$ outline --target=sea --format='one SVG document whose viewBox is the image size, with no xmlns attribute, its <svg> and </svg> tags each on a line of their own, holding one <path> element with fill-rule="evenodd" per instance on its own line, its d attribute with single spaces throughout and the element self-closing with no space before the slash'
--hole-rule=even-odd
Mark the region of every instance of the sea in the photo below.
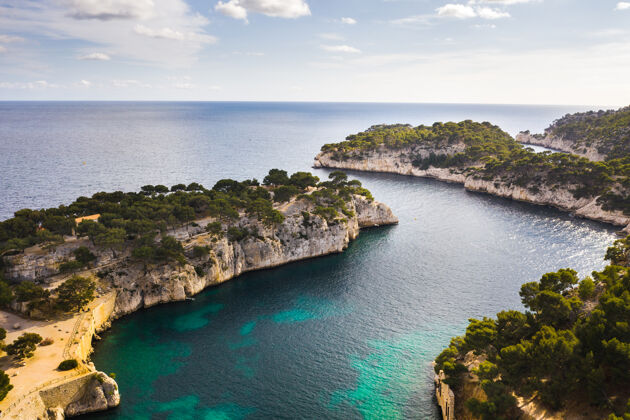
<svg viewBox="0 0 630 420">
<path fill-rule="evenodd" d="M 434 398 L 432 361 L 454 336 L 464 333 L 469 318 L 490 317 L 502 310 L 523 309 L 518 294 L 521 283 L 538 280 L 544 273 L 571 266 L 584 276 L 605 266 L 604 251 L 616 238 L 613 226 L 580 219 L 557 210 L 465 191 L 461 186 L 432 180 L 395 175 L 349 172 L 400 217 L 399 225 L 365 230 L 343 253 L 247 274 L 197 295 L 194 301 L 167 304 L 140 311 L 116 321 L 96 344 L 92 359 L 99 370 L 115 374 L 122 395 L 120 408 L 84 418 L 98 419 L 440 419 Z M 341 141 L 348 135 L 381 123 L 431 124 L 436 121 L 488 120 L 514 135 L 523 129 L 539 132 L 565 113 L 583 111 L 589 107 L 445 104 L 191 102 L 0 102 L 0 221 L 8 218 L 19 209 L 57 206 L 100 191 L 137 191 L 144 184 L 200 183 L 209 188 L 220 179 L 262 179 L 271 168 L 313 172 L 323 180 L 331 171 L 310 168 L 322 144 Z"/>
</svg>

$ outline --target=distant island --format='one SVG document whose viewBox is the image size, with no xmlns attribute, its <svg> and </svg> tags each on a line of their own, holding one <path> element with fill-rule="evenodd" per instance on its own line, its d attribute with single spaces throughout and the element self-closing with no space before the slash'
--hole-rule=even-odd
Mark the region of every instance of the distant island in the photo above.
<svg viewBox="0 0 630 420">
<path fill-rule="evenodd" d="M 260 184 L 256 179 L 241 182 L 229 179 L 220 180 L 210 190 L 197 183 L 170 186 L 146 185 L 138 192 L 99 192 L 90 197 L 80 197 L 70 205 L 41 210 L 19 210 L 13 218 L 0 222 L 0 306 L 5 309 L 0 314 L 9 331 L 0 328 L 0 339 L 11 343 L 2 347 L 6 353 L 0 360 L 0 408 L 4 419 L 62 418 L 114 407 L 121 401 L 114 375 L 98 372 L 89 359 L 92 339 L 109 326 L 112 320 L 145 307 L 187 299 L 209 286 L 216 285 L 249 271 L 273 267 L 295 261 L 343 251 L 358 235 L 361 228 L 399 223 L 388 206 L 374 200 L 370 192 L 340 171 L 332 172 L 326 182 L 307 172 L 289 173 L 273 168 Z"/>
<path fill-rule="evenodd" d="M 324 145 L 315 159 L 314 167 L 324 167 L 399 174 L 426 177 L 463 184 L 466 189 L 541 205 L 549 205 L 582 217 L 605 222 L 624 227 L 626 232 L 630 233 L 630 155 L 618 156 L 618 150 L 624 149 L 628 138 L 621 138 L 613 145 L 611 139 L 606 143 L 615 156 L 605 161 L 593 161 L 575 154 L 543 152 L 537 153 L 519 143 L 498 127 L 487 122 L 481 123 L 468 120 L 460 122 L 436 123 L 431 126 L 391 125 L 376 125 L 363 132 L 348 136 L 344 142 Z M 604 113 L 601 119 L 610 119 L 610 113 Z"/>
</svg>

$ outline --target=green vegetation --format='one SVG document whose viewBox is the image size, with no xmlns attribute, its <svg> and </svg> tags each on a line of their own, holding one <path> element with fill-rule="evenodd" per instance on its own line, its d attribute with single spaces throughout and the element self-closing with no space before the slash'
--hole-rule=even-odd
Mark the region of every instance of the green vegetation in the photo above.
<svg viewBox="0 0 630 420">
<path fill-rule="evenodd" d="M 10 384 L 10 379 L 9 377 L 4 371 L 0 370 L 0 401 L 2 401 L 6 396 L 11 389 L 13 389 L 13 385 Z"/>
<path fill-rule="evenodd" d="M 559 409 L 569 402 L 587 399 L 594 405 L 619 415 L 626 413 L 626 401 L 630 394 L 630 299 L 630 270 L 628 266 L 611 264 L 602 271 L 593 273 L 593 278 L 587 278 L 578 283 L 576 271 L 565 269 L 543 275 L 539 282 L 526 283 L 521 287 L 520 295 L 527 312 L 507 311 L 498 313 L 496 319 L 471 320 L 464 336 L 453 339 L 450 346 L 436 358 L 435 372 L 442 370 L 448 375 L 447 383 L 455 387 L 461 383 L 462 374 L 468 370 L 462 363 L 464 355 L 470 352 L 488 357 L 475 372 L 479 376 L 481 386 L 489 398 L 486 402 L 473 399 L 466 402 L 466 407 L 475 415 L 483 419 L 515 418 L 515 401 L 512 392 L 527 398 L 535 396 L 551 409 Z M 616 242 L 608 252 L 608 259 L 613 259 L 613 263 L 620 263 L 614 257 L 627 251 L 630 237 Z M 587 308 L 582 300 L 592 299 L 597 286 L 603 290 L 593 310 Z"/>
<path fill-rule="evenodd" d="M 345 142 L 323 145 L 322 152 L 329 152 L 332 159 L 342 161 L 350 159 L 362 159 L 370 152 L 383 148 L 391 150 L 401 150 L 401 158 L 424 170 L 430 167 L 445 168 L 510 187 L 517 186 L 529 189 L 534 193 L 545 187 L 553 191 L 563 188 L 569 190 L 575 198 L 596 198 L 604 210 L 619 210 L 630 216 L 630 153 L 630 135 L 613 143 L 619 145 L 618 151 L 610 155 L 610 159 L 604 162 L 595 162 L 573 155 L 561 153 L 535 153 L 518 143 L 508 134 L 487 122 L 477 123 L 468 120 L 458 123 L 436 123 L 432 126 L 388 125 L 373 126 L 369 130 L 349 136 Z M 621 126 L 625 125 L 625 133 L 630 133 L 629 122 L 620 118 L 617 122 Z M 624 111 L 627 115 L 626 119 L 630 120 L 630 107 Z"/>
<path fill-rule="evenodd" d="M 357 181 L 334 185 L 329 182 L 319 183 L 319 178 L 307 172 L 298 172 L 289 176 L 286 171 L 273 168 L 265 178 L 263 187 L 255 179 L 240 182 L 229 179 L 221 180 L 210 190 L 197 183 L 175 185 L 170 188 L 160 185 L 144 185 L 139 192 L 99 192 L 90 197 L 80 197 L 68 206 L 39 210 L 24 209 L 16 212 L 14 217 L 0 223 L 0 253 L 12 250 L 21 250 L 36 244 L 55 244 L 63 242 L 63 236 L 72 234 L 74 230 L 78 236 L 87 236 L 97 248 L 109 249 L 115 257 L 124 247 L 131 245 L 135 247 L 151 246 L 158 255 L 158 245 L 149 242 L 158 235 L 163 236 L 171 229 L 181 226 L 187 226 L 196 220 L 212 216 L 217 220 L 207 227 L 210 232 L 220 237 L 224 235 L 228 227 L 236 222 L 243 213 L 255 216 L 266 225 L 274 228 L 283 221 L 283 215 L 272 207 L 274 202 L 286 202 L 305 193 L 307 188 L 318 186 L 334 194 L 338 191 L 345 200 L 349 191 L 371 198 L 368 191 L 361 188 Z M 77 270 L 91 263 L 96 257 L 85 247 L 75 250 L 75 260 L 62 263 L 61 269 L 67 271 Z M 160 259 L 159 255 L 154 257 L 147 248 L 137 252 L 136 257 L 146 260 Z M 74 218 L 100 214 L 98 221 L 84 220 L 76 227 Z"/>
<path fill-rule="evenodd" d="M 66 371 L 74 369 L 78 367 L 78 363 L 76 359 L 68 359 L 61 362 L 58 367 L 58 370 L 62 371 Z"/>
<path fill-rule="evenodd" d="M 57 296 L 57 306 L 65 311 L 79 311 L 94 298 L 95 284 L 94 282 L 86 278 L 78 276 L 73 276 L 60 285 L 56 290 Z"/>
<path fill-rule="evenodd" d="M 6 346 L 6 350 L 7 354 L 14 356 L 16 360 L 21 360 L 32 357 L 35 350 L 38 344 L 42 341 L 42 337 L 38 334 L 34 333 L 24 333 L 19 337 L 12 343 Z"/>
<path fill-rule="evenodd" d="M 579 150 L 584 147 L 594 147 L 601 154 L 605 155 L 607 160 L 619 159 L 630 155 L 630 106 L 615 111 L 614 110 L 568 114 L 553 123 L 544 133 L 562 138 L 574 143 L 575 150 Z"/>
</svg>

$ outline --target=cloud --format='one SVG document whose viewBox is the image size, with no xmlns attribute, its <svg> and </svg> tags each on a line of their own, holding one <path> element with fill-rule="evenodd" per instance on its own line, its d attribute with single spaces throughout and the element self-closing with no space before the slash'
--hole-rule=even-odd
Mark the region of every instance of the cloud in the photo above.
<svg viewBox="0 0 630 420">
<path fill-rule="evenodd" d="M 79 57 L 78 56 L 78 60 L 85 60 L 104 61 L 108 61 L 112 58 L 108 55 L 103 53 L 95 52 L 83 55 Z"/>
<path fill-rule="evenodd" d="M 153 87 L 149 84 L 144 83 L 137 80 L 130 79 L 126 80 L 122 80 L 116 79 L 112 81 L 112 85 L 115 87 L 120 88 L 141 87 L 146 88 L 150 88 Z"/>
<path fill-rule="evenodd" d="M 447 4 L 436 9 L 437 15 L 439 17 L 450 17 L 460 19 L 468 19 L 478 17 L 484 19 L 492 20 L 511 17 L 509 13 L 487 7 L 473 7 L 469 5 L 459 4 Z"/>
<path fill-rule="evenodd" d="M 272 17 L 289 18 L 297 18 L 311 15 L 310 9 L 305 0 L 230 0 L 226 2 L 220 0 L 215 7 L 215 10 L 225 15 L 233 18 L 247 21 L 248 13 L 257 13 Z"/>
<path fill-rule="evenodd" d="M 452 17 L 460 19 L 464 19 L 473 18 L 477 16 L 477 14 L 474 9 L 470 6 L 461 4 L 447 4 L 443 6 L 436 9 L 438 16 L 448 17 Z"/>
<path fill-rule="evenodd" d="M 351 46 L 345 45 L 322 45 L 321 48 L 328 52 L 347 53 L 352 53 L 356 54 L 361 52 L 360 50 Z"/>
<path fill-rule="evenodd" d="M 203 43 L 214 43 L 217 41 L 216 37 L 192 32 L 186 33 L 181 32 L 168 27 L 164 27 L 159 29 L 152 29 L 143 25 L 139 24 L 134 27 L 134 33 L 152 38 L 173 40 L 180 41 L 197 41 Z"/>
<path fill-rule="evenodd" d="M 77 86 L 82 87 L 91 87 L 92 85 L 93 84 L 89 81 L 85 80 L 80 80 L 77 84 Z"/>
<path fill-rule="evenodd" d="M 484 7 L 480 8 L 476 11 L 478 16 L 484 19 L 492 20 L 504 18 L 509 18 L 510 16 L 511 15 L 507 12 L 503 12 L 495 9 L 492 9 L 488 7 Z"/>
<path fill-rule="evenodd" d="M 341 22 L 345 24 L 352 25 L 353 25 L 357 24 L 357 20 L 353 19 L 355 18 L 347 17 L 343 17 L 342 19 L 341 17 Z"/>
<path fill-rule="evenodd" d="M 191 9 L 185 0 L 0 0 L 0 28 L 7 32 L 18 33 L 28 29 L 30 35 L 44 39 L 56 48 L 62 48 L 57 43 L 66 40 L 93 46 L 96 51 L 106 51 L 107 56 L 134 63 L 156 65 L 169 68 L 187 67 L 192 65 L 197 61 L 200 51 L 211 43 L 216 42 L 216 38 L 206 32 L 206 27 L 209 23 L 208 19 Z M 181 42 L 166 42 L 165 39 L 177 39 Z M 87 54 L 93 52 L 82 50 L 78 55 Z M 84 59 L 100 59 L 87 57 Z M 138 31 L 137 25 L 141 25 Z"/>
<path fill-rule="evenodd" d="M 519 4 L 530 3 L 541 2 L 544 0 L 472 0 L 468 3 L 472 4 L 479 3 L 484 3 L 500 5 L 508 5 Z"/>
<path fill-rule="evenodd" d="M 153 16 L 155 10 L 155 5 L 153 0 L 66 0 L 63 2 L 69 9 L 68 16 L 77 19 L 95 19 L 105 21 L 119 19 L 147 19 Z"/>
<path fill-rule="evenodd" d="M 621 1 L 623 2 L 618 2 L 615 8 L 615 10 L 626 10 L 630 9 L 630 2 L 629 2 Z"/>
<path fill-rule="evenodd" d="M 38 80 L 40 81 L 28 82 L 0 82 L 0 88 L 5 89 L 24 89 L 33 90 L 38 89 L 57 88 L 61 86 L 59 85 L 50 83 L 44 80 Z"/>
<path fill-rule="evenodd" d="M 16 36 L 4 35 L 0 34 L 0 43 L 8 43 L 19 42 L 24 41 L 24 38 Z"/>
<path fill-rule="evenodd" d="M 3 53 L 7 51 L 7 48 L 1 45 L 0 46 L 0 53 Z"/>
</svg>

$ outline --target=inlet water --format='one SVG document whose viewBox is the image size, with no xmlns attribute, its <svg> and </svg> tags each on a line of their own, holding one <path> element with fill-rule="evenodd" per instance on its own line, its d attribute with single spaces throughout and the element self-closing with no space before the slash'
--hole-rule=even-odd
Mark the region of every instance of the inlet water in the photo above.
<svg viewBox="0 0 630 420">
<path fill-rule="evenodd" d="M 612 227 L 578 219 L 557 211 L 465 191 L 461 186 L 404 176 L 352 173 L 400 218 L 399 226 L 366 230 L 344 253 L 248 274 L 199 294 L 194 302 L 174 303 L 144 310 L 117 321 L 96 346 L 93 360 L 99 369 L 116 374 L 122 396 L 121 406 L 114 411 L 88 416 L 93 419 L 261 419 L 265 418 L 346 419 L 438 419 L 433 397 L 431 362 L 453 336 L 463 333 L 469 317 L 490 316 L 503 309 L 520 308 L 518 289 L 523 282 L 537 280 L 545 272 L 567 267 L 576 268 L 582 276 L 602 267 L 605 249 L 615 238 Z M 18 208 L 51 206 L 102 190 L 133 190 L 144 184 L 200 182 L 209 187 L 220 178 L 262 178 L 268 169 L 308 170 L 320 146 L 377 123 L 409 122 L 413 124 L 469 119 L 493 121 L 512 133 L 522 129 L 540 130 L 552 120 L 576 109 L 552 107 L 510 107 L 465 105 L 185 103 L 0 103 L 0 161 L 5 175 L 0 179 L 0 218 L 7 218 Z M 317 169 L 316 174 L 323 179 L 329 172 Z"/>
</svg>

